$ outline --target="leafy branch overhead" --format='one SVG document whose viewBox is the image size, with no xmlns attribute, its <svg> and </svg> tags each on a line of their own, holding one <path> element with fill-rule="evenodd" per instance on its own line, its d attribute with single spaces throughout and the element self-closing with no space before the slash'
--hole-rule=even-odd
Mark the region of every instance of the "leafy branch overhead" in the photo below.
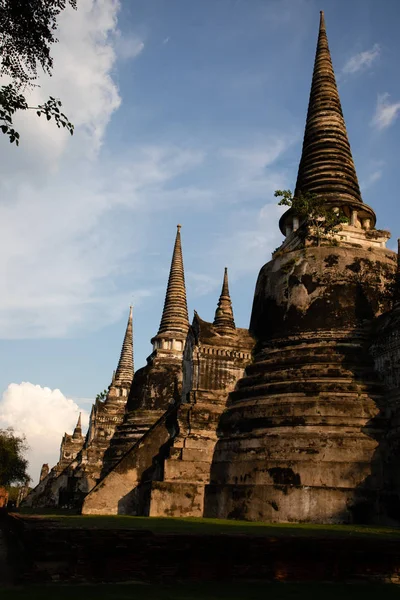
<svg viewBox="0 0 400 600">
<path fill-rule="evenodd" d="M 324 198 L 312 193 L 301 193 L 294 197 L 290 190 L 276 190 L 274 196 L 280 199 L 278 205 L 283 206 L 287 206 L 292 209 L 293 215 L 298 217 L 300 227 L 298 231 L 300 236 L 307 238 L 315 238 L 318 246 L 320 245 L 322 240 L 339 231 L 342 224 L 348 223 L 348 219 L 339 208 L 332 207 Z"/>
<path fill-rule="evenodd" d="M 58 127 L 66 128 L 72 136 L 74 128 L 65 114 L 61 112 L 61 101 L 51 96 L 45 103 L 37 106 L 29 106 L 24 93 L 26 89 L 35 85 L 39 67 L 48 75 L 52 75 L 53 61 L 50 53 L 51 45 L 58 41 L 55 35 L 57 28 L 57 19 L 60 13 L 66 8 L 67 4 L 76 9 L 78 0 L 0 0 L 0 75 L 11 79 L 11 83 L 0 87 L 0 130 L 9 137 L 9 141 L 18 145 L 20 137 L 13 124 L 13 116 L 19 111 L 34 110 L 38 116 L 44 115 L 48 121 L 53 119 Z"/>
<path fill-rule="evenodd" d="M 47 120 L 54 118 L 57 127 L 61 127 L 66 128 L 73 136 L 74 126 L 69 121 L 65 114 L 61 112 L 60 108 L 62 105 L 60 100 L 50 97 L 48 101 L 41 105 L 34 107 L 28 106 L 25 97 L 21 94 L 17 92 L 16 88 L 11 84 L 0 88 L 0 128 L 3 134 L 8 135 L 11 143 L 15 142 L 18 146 L 20 136 L 18 132 L 14 129 L 12 120 L 13 116 L 17 110 L 36 110 L 37 116 L 45 115 Z"/>
</svg>

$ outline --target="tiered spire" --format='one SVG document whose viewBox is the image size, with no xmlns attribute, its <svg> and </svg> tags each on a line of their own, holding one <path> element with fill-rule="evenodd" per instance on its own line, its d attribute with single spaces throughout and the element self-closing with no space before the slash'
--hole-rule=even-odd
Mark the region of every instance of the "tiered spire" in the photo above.
<svg viewBox="0 0 400 600">
<path fill-rule="evenodd" d="M 82 435 L 81 417 L 81 413 L 79 413 L 77 424 L 74 430 L 73 435 L 74 438 L 81 437 Z"/>
<path fill-rule="evenodd" d="M 216 310 L 214 321 L 214 326 L 218 328 L 225 329 L 235 329 L 235 325 L 232 307 L 232 304 L 229 292 L 228 275 L 227 269 L 225 266 L 224 274 L 223 283 L 220 297 L 218 302 L 218 306 Z"/>
<path fill-rule="evenodd" d="M 178 225 L 176 237 L 171 264 L 170 272 L 163 311 L 159 329 L 157 335 L 167 333 L 187 333 L 189 326 L 187 303 L 182 252 L 180 230 L 182 225 Z"/>
<path fill-rule="evenodd" d="M 122 347 L 119 361 L 117 369 L 113 376 L 112 385 L 117 386 L 125 384 L 130 385 L 132 381 L 134 372 L 133 345 L 133 337 L 132 314 L 132 305 L 130 308 L 127 326 Z"/>
<path fill-rule="evenodd" d="M 295 191 L 295 196 L 307 192 L 318 194 L 334 206 L 345 206 L 363 211 L 370 220 L 372 228 L 375 223 L 375 215 L 371 208 L 364 204 L 362 200 L 354 163 L 349 142 L 332 64 L 328 43 L 324 15 L 321 10 L 319 32 L 304 138 Z M 284 233 L 286 212 L 280 222 L 280 227 Z"/>
</svg>

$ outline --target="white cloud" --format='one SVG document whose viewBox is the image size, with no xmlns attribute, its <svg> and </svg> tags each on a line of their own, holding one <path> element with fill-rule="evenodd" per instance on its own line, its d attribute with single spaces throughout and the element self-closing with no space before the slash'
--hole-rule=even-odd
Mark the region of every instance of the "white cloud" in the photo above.
<svg viewBox="0 0 400 600">
<path fill-rule="evenodd" d="M 383 161 L 378 161 L 375 163 L 375 167 L 376 168 L 372 167 L 369 174 L 364 181 L 359 184 L 363 192 L 370 187 L 375 183 L 381 179 L 383 174 L 383 168 L 384 164 Z"/>
<path fill-rule="evenodd" d="M 22 382 L 21 384 L 11 383 L 3 394 L 0 403 L 0 428 L 13 427 L 18 434 L 25 434 L 29 448 L 27 455 L 29 462 L 29 473 L 32 477 L 33 483 L 37 482 L 42 464 L 46 462 L 51 467 L 58 462 L 61 439 L 64 433 L 72 433 L 77 421 L 79 412 L 82 412 L 82 423 L 85 428 L 88 423 L 88 412 L 79 408 L 75 401 L 64 396 L 60 390 L 47 388 L 27 382 Z"/>
<path fill-rule="evenodd" d="M 118 33 L 116 37 L 116 51 L 119 58 L 125 60 L 129 60 L 137 57 L 143 50 L 145 46 L 143 41 L 136 36 L 135 35 L 125 36 L 120 33 Z"/>
<path fill-rule="evenodd" d="M 376 60 L 380 55 L 381 50 L 379 44 L 375 44 L 372 48 L 363 52 L 357 54 L 348 59 L 343 68 L 342 71 L 345 74 L 353 74 L 366 69 L 370 67 Z"/>
<path fill-rule="evenodd" d="M 221 149 L 220 155 L 224 158 L 229 160 L 229 184 L 241 202 L 247 197 L 256 196 L 268 197 L 273 195 L 274 191 L 282 186 L 282 182 L 286 179 L 283 169 L 276 165 L 276 161 L 287 151 L 290 146 L 298 140 L 298 135 L 272 135 L 263 140 L 259 140 L 250 145 L 246 145 Z"/>
<path fill-rule="evenodd" d="M 0 220 L 5 228 L 0 243 L 0 277 L 8 283 L 0 298 L 0 336 L 7 338 L 64 337 L 110 324 L 121 317 L 132 298 L 136 307 L 148 296 L 160 292 L 157 287 L 143 287 L 134 276 L 143 262 L 132 257 L 142 257 L 150 243 L 148 229 L 154 230 L 156 216 L 162 220 L 162 212 L 177 206 L 191 206 L 192 210 L 209 210 L 221 202 L 235 204 L 245 199 L 250 200 L 272 196 L 275 189 L 282 187 L 286 176 L 273 164 L 293 141 L 289 137 L 284 140 L 273 137 L 264 143 L 218 150 L 208 157 L 204 152 L 176 146 L 142 146 L 126 152 L 123 158 L 74 168 L 74 180 L 61 178 L 56 174 L 43 186 L 28 184 L 17 186 L 12 202 L 0 206 Z M 205 160 L 219 160 L 218 178 L 205 188 L 175 184 L 175 179 L 203 165 Z M 192 281 L 197 293 L 203 294 L 220 285 L 220 274 L 210 277 L 200 274 L 193 275 Z M 116 280 L 125 277 L 125 283 Z M 265 232 L 259 232 L 260 240 Z"/>
<path fill-rule="evenodd" d="M 208 210 L 216 201 L 237 202 L 241 199 L 268 194 L 279 186 L 275 170 L 268 169 L 290 142 L 277 138 L 265 140 L 249 147 L 210 151 L 211 159 L 203 151 L 172 144 L 122 147 L 116 154 L 99 153 L 108 122 L 120 103 L 118 90 L 112 76 L 117 58 L 116 46 L 121 38 L 118 34 L 117 19 L 119 4 L 116 0 L 80 0 L 78 11 L 66 10 L 60 22 L 59 42 L 54 49 L 54 77 L 43 81 L 43 87 L 35 92 L 45 97 L 49 94 L 62 98 L 65 112 L 76 125 L 76 134 L 72 139 L 53 125 L 30 115 L 20 122 L 21 146 L 15 149 L 4 139 L 0 139 L 0 221 L 3 227 L 0 242 L 0 278 L 7 283 L 0 296 L 0 337 L 8 338 L 66 337 L 105 326 L 121 318 L 133 297 L 135 307 L 159 289 L 152 284 L 138 282 L 136 275 L 141 268 L 143 253 L 152 246 L 150 230 L 154 231 L 156 217 L 161 221 L 163 212 L 181 205 L 196 210 Z M 187 174 L 208 159 L 220 162 L 224 174 L 214 182 L 187 183 Z M 197 278 L 196 289 L 208 289 L 212 282 Z"/>
<path fill-rule="evenodd" d="M 261 144 L 237 148 L 224 149 L 221 154 L 232 159 L 235 168 L 230 171 L 235 173 L 231 181 L 231 193 L 237 193 L 241 200 L 240 208 L 234 208 L 227 216 L 226 230 L 210 248 L 210 254 L 213 258 L 213 262 L 220 267 L 228 266 L 232 279 L 258 271 L 261 265 L 270 260 L 272 251 L 283 242 L 283 238 L 278 226 L 279 217 L 286 210 L 276 204 L 273 194 L 276 189 L 286 189 L 288 185 L 288 173 L 276 164 L 279 158 L 298 138 L 294 134 L 277 137 L 270 137 Z M 251 197 L 256 198 L 256 202 L 243 207 L 244 192 Z M 265 203 L 265 198 L 270 198 L 271 202 Z M 259 202 L 262 198 L 261 209 Z M 253 205 L 258 203 L 258 208 Z"/>
<path fill-rule="evenodd" d="M 27 184 L 16 188 L 12 202 L 0 206 L 0 221 L 4 230 L 0 240 L 0 275 L 7 284 L 0 297 L 0 336 L 7 338 L 57 337 L 113 322 L 123 314 L 133 297 L 136 307 L 153 291 L 136 285 L 132 290 L 134 278 L 130 278 L 129 287 L 115 286 L 114 279 L 131 273 L 138 261 L 130 260 L 148 244 L 146 225 L 155 209 L 166 210 L 176 202 L 186 202 L 187 194 L 173 190 L 164 189 L 173 178 L 200 163 L 203 154 L 174 147 L 146 147 L 128 153 L 125 163 L 114 167 L 113 163 L 75 170 L 75 180 L 64 180 L 55 175 L 44 187 Z"/>
<path fill-rule="evenodd" d="M 220 280 L 213 277 L 208 274 L 201 273 L 197 273 L 190 271 L 186 271 L 185 275 L 187 288 L 190 289 L 191 294 L 196 297 L 200 296 L 205 295 L 212 291 L 217 287 L 222 284 L 222 275 Z"/>
<path fill-rule="evenodd" d="M 230 219 L 229 234 L 219 241 L 213 251 L 213 255 L 218 255 L 231 267 L 235 277 L 253 272 L 256 273 L 262 265 L 271 260 L 271 254 L 284 240 L 278 226 L 279 218 L 284 211 L 284 207 L 280 207 L 276 204 L 268 203 L 258 210 L 252 210 L 246 209 L 238 211 L 232 214 Z"/>
<path fill-rule="evenodd" d="M 388 93 L 378 94 L 376 111 L 374 116 L 371 122 L 372 125 L 379 130 L 385 129 L 393 124 L 397 118 L 400 111 L 400 102 L 390 102 L 390 96 Z"/>
<path fill-rule="evenodd" d="M 260 172 L 265 168 L 273 164 L 276 160 L 288 147 L 294 140 L 286 136 L 272 136 L 256 146 L 246 147 L 222 148 L 221 155 L 228 158 L 236 160 L 246 171 L 250 170 Z"/>
<path fill-rule="evenodd" d="M 61 158 L 70 152 L 76 157 L 94 157 L 101 145 L 105 130 L 113 112 L 119 107 L 121 100 L 111 74 L 116 58 L 114 43 L 117 32 L 117 16 L 120 3 L 116 0 L 81 0 L 77 11 L 68 6 L 60 15 L 57 36 L 60 41 L 51 48 L 54 61 L 54 69 L 52 77 L 43 75 L 39 79 L 40 87 L 36 87 L 27 94 L 28 103 L 32 106 L 42 103 L 51 95 L 61 99 L 63 104 L 62 110 L 75 125 L 75 134 L 72 139 L 66 131 L 58 129 L 53 121 L 47 122 L 44 117 L 38 118 L 35 111 L 19 112 L 14 120 L 21 135 L 21 144 L 17 161 L 14 153 L 3 139 L 0 147 L 1 171 L 8 173 L 17 170 L 26 173 L 27 168 L 34 174 L 37 170 L 42 177 L 51 170 L 58 170 Z"/>
<path fill-rule="evenodd" d="M 15 121 L 22 138 L 20 147 L 11 146 L 5 136 L 0 136 L 0 221 L 2 225 L 0 244 L 0 273 L 7 285 L 0 299 L 0 336 L 7 337 L 63 336 L 81 327 L 84 321 L 89 329 L 94 322 L 106 324 L 120 317 L 130 300 L 133 290 L 121 291 L 109 280 L 126 269 L 124 262 L 136 249 L 142 235 L 139 230 L 131 244 L 122 245 L 120 241 L 127 224 L 123 222 L 110 228 L 112 211 L 135 207 L 138 202 L 138 190 L 150 181 L 163 181 L 184 167 L 193 158 L 177 150 L 144 150 L 121 161 L 99 160 L 98 155 L 108 122 L 121 101 L 112 74 L 116 60 L 115 43 L 118 38 L 117 17 L 120 3 L 116 0 L 81 0 L 77 11 L 67 8 L 60 17 L 57 35 L 60 42 L 53 47 L 54 73 L 52 78 L 44 77 L 40 80 L 41 88 L 33 89 L 30 104 L 40 103 L 50 95 L 62 98 L 64 111 L 75 125 L 75 134 L 72 138 L 64 131 L 32 113 L 23 114 Z M 151 292 L 138 286 L 133 292 L 136 305 Z"/>
<path fill-rule="evenodd" d="M 306 0 L 297 0 L 295 3 L 291 0 L 270 0 L 262 5 L 263 11 L 263 18 L 270 27 L 280 27 L 293 23 L 295 23 L 298 29 L 306 20 L 304 17 L 306 10 L 310 10 L 310 3 Z"/>
</svg>

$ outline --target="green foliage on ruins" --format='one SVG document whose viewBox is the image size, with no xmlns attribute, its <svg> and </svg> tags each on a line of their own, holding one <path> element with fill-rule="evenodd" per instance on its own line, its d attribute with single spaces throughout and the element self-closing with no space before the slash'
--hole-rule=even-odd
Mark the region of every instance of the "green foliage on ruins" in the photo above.
<svg viewBox="0 0 400 600">
<path fill-rule="evenodd" d="M 291 190 L 276 190 L 274 196 L 281 199 L 278 203 L 279 206 L 288 206 L 298 218 L 300 227 L 298 231 L 298 235 L 306 239 L 315 241 L 316 245 L 320 246 L 322 241 L 330 237 L 339 231 L 342 224 L 348 223 L 348 220 L 340 210 L 333 207 L 323 198 L 313 193 L 301 193 L 294 197 Z"/>
<path fill-rule="evenodd" d="M 16 435 L 12 427 L 4 430 L 0 430 L 0 486 L 7 486 L 18 483 L 25 484 L 29 482 L 31 477 L 27 474 L 28 462 L 24 456 L 27 449 L 25 437 Z"/>
<path fill-rule="evenodd" d="M 103 391 L 96 395 L 96 400 L 104 401 L 107 397 L 108 391 L 109 390 L 105 389 Z"/>
<path fill-rule="evenodd" d="M 18 111 L 34 110 L 39 117 L 43 115 L 48 120 L 54 119 L 56 125 L 67 129 L 72 136 L 74 128 L 66 116 L 60 109 L 62 105 L 60 100 L 50 96 L 46 103 L 30 107 L 24 95 L 25 90 L 30 87 L 37 86 L 36 81 L 39 67 L 48 75 L 52 75 L 53 61 L 50 53 L 51 45 L 58 41 L 55 35 L 57 28 L 57 19 L 68 3 L 76 10 L 78 0 L 0 0 L 0 75 L 9 78 L 11 82 L 0 87 L 0 131 L 9 137 L 9 141 L 18 145 L 20 137 L 13 124 L 13 118 Z"/>
</svg>

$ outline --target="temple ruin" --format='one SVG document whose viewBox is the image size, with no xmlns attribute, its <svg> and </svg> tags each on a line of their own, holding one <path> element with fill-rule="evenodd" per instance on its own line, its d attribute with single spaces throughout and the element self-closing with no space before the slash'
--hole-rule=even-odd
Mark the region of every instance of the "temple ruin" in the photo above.
<svg viewBox="0 0 400 600">
<path fill-rule="evenodd" d="M 189 325 L 180 226 L 177 231 L 161 322 L 147 364 L 133 375 L 132 319 L 130 315 L 120 362 L 105 401 L 94 404 L 88 433 L 84 439 L 78 427 L 63 443 L 60 461 L 41 481 L 25 502 L 38 506 L 48 504 L 80 507 L 83 514 L 115 514 L 211 517 L 281 522 L 300 521 L 322 523 L 399 523 L 399 492 L 400 320 L 399 269 L 396 252 L 386 248 L 390 233 L 376 228 L 376 214 L 362 199 L 330 56 L 324 16 L 322 11 L 303 144 L 294 197 L 310 193 L 322 200 L 327 209 L 344 216 L 345 222 L 317 242 L 293 206 L 283 214 L 278 225 L 285 239 L 258 275 L 249 329 L 236 328 L 226 269 L 213 323 L 205 321 L 196 313 Z"/>
</svg>

